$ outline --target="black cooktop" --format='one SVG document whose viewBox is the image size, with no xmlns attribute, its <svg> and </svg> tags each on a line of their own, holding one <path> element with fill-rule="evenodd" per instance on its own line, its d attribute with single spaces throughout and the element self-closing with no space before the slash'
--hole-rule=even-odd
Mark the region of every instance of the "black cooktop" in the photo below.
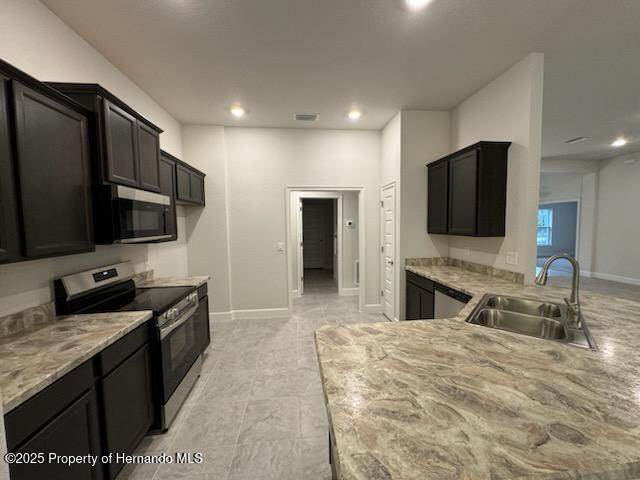
<svg viewBox="0 0 640 480">
<path fill-rule="evenodd" d="M 135 289 L 135 298 L 116 310 L 120 311 L 152 310 L 155 316 L 158 316 L 183 299 L 190 293 L 196 290 L 195 287 L 156 287 L 152 288 Z"/>
</svg>

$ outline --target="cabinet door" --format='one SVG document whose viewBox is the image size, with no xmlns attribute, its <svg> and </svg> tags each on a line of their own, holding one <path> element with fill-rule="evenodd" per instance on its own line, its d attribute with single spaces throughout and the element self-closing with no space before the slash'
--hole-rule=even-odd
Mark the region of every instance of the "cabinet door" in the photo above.
<svg viewBox="0 0 640 480">
<path fill-rule="evenodd" d="M 137 122 L 138 138 L 138 149 L 140 182 L 140 188 L 157 192 L 160 192 L 160 181 L 159 177 L 160 161 L 160 153 L 159 136 L 158 132 L 141 122 Z"/>
<path fill-rule="evenodd" d="M 449 215 L 448 232 L 451 234 L 462 235 L 475 235 L 476 231 L 477 211 L 477 151 L 471 151 L 454 158 L 449 161 Z"/>
<path fill-rule="evenodd" d="M 204 191 L 204 177 L 196 172 L 190 172 L 190 184 L 191 198 L 192 202 L 203 205 L 205 204 Z"/>
<path fill-rule="evenodd" d="M 405 314 L 406 320 L 419 320 L 421 313 L 421 291 L 423 290 L 416 286 L 411 283 L 407 283 L 406 288 L 406 310 Z"/>
<path fill-rule="evenodd" d="M 175 163 L 165 157 L 161 157 L 160 162 L 160 193 L 169 196 L 171 199 L 171 204 L 168 215 L 167 220 L 168 231 L 172 236 L 170 240 L 177 240 L 177 234 L 176 212 L 175 199 Z"/>
<path fill-rule="evenodd" d="M 17 214 L 16 179 L 14 173 L 14 162 L 10 140 L 8 106 L 8 92 L 9 80 L 0 75 L 0 263 L 18 259 L 20 255 L 20 243 L 18 218 Z"/>
<path fill-rule="evenodd" d="M 421 290 L 420 301 L 420 319 L 434 319 L 434 294 L 430 292 L 425 290 Z"/>
<path fill-rule="evenodd" d="M 427 227 L 428 233 L 443 234 L 447 234 L 448 198 L 448 161 L 443 161 L 428 167 L 428 214 Z"/>
<path fill-rule="evenodd" d="M 176 165 L 176 195 L 178 200 L 190 202 L 192 201 L 191 188 L 191 171 L 181 165 Z"/>
<path fill-rule="evenodd" d="M 138 143 L 138 124 L 136 119 L 127 112 L 105 100 L 104 105 L 104 115 L 106 154 L 106 177 L 108 181 L 124 185 L 135 187 L 139 186 Z"/>
<path fill-rule="evenodd" d="M 13 85 L 15 103 L 17 158 L 24 233 L 25 253 L 27 257 L 40 257 L 85 252 L 94 250 L 90 197 L 90 171 L 87 122 L 86 116 L 16 82 Z"/>
<path fill-rule="evenodd" d="M 98 419 L 96 394 L 94 388 L 73 403 L 14 452 L 18 453 L 42 453 L 46 455 L 50 452 L 62 455 L 78 456 L 89 455 L 101 455 L 99 426 Z M 74 464 L 70 466 L 46 462 L 42 464 L 14 464 L 10 466 L 10 476 L 12 480 L 99 480 L 103 478 L 102 465 L 98 462 L 94 468 L 88 464 Z"/>
<path fill-rule="evenodd" d="M 132 453 L 148 430 L 153 420 L 153 410 L 149 347 L 147 343 L 132 355 L 102 380 L 103 402 L 104 408 L 103 417 L 105 429 L 104 436 L 106 442 L 105 451 L 116 453 Z M 124 465 L 114 463 L 108 466 L 108 478 L 113 479 Z"/>
</svg>

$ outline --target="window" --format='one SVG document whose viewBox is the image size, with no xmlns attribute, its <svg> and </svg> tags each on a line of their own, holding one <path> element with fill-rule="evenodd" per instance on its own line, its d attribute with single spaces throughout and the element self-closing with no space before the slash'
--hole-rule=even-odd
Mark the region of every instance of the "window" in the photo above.
<svg viewBox="0 0 640 480">
<path fill-rule="evenodd" d="M 538 212 L 537 237 L 537 246 L 551 246 L 552 244 L 553 215 L 553 210 L 549 208 L 540 208 Z"/>
</svg>

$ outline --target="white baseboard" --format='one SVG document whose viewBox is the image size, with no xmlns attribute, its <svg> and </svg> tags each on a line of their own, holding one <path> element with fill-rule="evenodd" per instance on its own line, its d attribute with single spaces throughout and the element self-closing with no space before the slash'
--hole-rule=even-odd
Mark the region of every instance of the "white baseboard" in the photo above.
<svg viewBox="0 0 640 480">
<path fill-rule="evenodd" d="M 363 309 L 363 313 L 372 314 L 382 313 L 382 305 L 380 304 L 365 304 Z"/>
<path fill-rule="evenodd" d="M 215 322 L 226 321 L 232 320 L 232 312 L 228 311 L 229 312 L 209 312 L 210 321 L 213 323 Z"/>
<path fill-rule="evenodd" d="M 298 298 L 302 296 L 300 293 L 301 292 L 297 289 L 293 290 L 292 289 L 292 294 L 294 298 Z"/>
<path fill-rule="evenodd" d="M 596 278 L 634 285 L 640 285 L 640 279 L 636 278 L 620 276 L 609 274 L 602 273 L 598 272 L 592 272 L 592 276 Z"/>
<path fill-rule="evenodd" d="M 589 271 L 587 271 L 581 270 L 580 275 L 581 276 L 590 278 L 593 277 L 593 272 Z"/>
<path fill-rule="evenodd" d="M 360 291 L 359 287 L 354 287 L 352 288 L 342 288 L 339 294 L 341 296 L 358 296 Z"/>
<path fill-rule="evenodd" d="M 236 310 L 225 312 L 210 312 L 209 314 L 211 323 L 234 320 L 259 319 L 288 318 L 291 316 L 288 308 L 271 308 L 269 309 L 258 309 Z"/>
<path fill-rule="evenodd" d="M 259 309 L 237 310 L 231 311 L 233 320 L 259 319 L 288 318 L 291 316 L 289 308 L 270 308 L 266 309 Z"/>
</svg>

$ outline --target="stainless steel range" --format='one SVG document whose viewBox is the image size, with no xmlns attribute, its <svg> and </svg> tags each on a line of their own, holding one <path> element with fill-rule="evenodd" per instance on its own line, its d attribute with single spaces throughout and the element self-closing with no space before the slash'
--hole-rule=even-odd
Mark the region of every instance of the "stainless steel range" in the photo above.
<svg viewBox="0 0 640 480">
<path fill-rule="evenodd" d="M 56 310 L 59 315 L 119 311 L 152 310 L 154 315 L 155 337 L 152 347 L 152 365 L 154 380 L 154 394 L 156 406 L 156 421 L 153 430 L 167 430 L 199 377 L 202 365 L 202 355 L 210 341 L 207 288 L 206 284 L 199 288 L 193 287 L 162 287 L 137 289 L 133 280 L 134 271 L 130 261 L 66 276 L 55 281 L 56 301 Z"/>
</svg>

